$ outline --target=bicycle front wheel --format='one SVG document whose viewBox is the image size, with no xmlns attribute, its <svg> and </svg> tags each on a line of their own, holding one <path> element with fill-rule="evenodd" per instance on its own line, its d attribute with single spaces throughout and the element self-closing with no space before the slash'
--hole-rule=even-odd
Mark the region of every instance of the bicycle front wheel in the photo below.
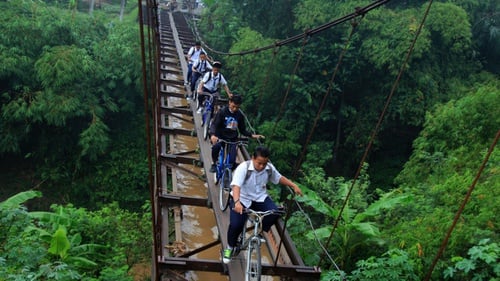
<svg viewBox="0 0 500 281">
<path fill-rule="evenodd" d="M 209 135 L 209 130 L 211 122 L 211 113 L 209 110 L 206 114 L 205 121 L 203 125 L 203 136 L 204 140 L 207 140 Z"/>
<path fill-rule="evenodd" d="M 229 204 L 230 196 L 230 192 L 231 190 L 230 185 L 232 178 L 232 173 L 231 169 L 227 168 L 223 171 L 223 174 L 219 182 L 219 196 L 220 210 L 224 212 L 227 208 Z"/>
<path fill-rule="evenodd" d="M 252 239 L 249 244 L 249 247 L 247 252 L 246 271 L 245 277 L 245 281 L 260 281 L 261 279 L 261 262 L 260 243 L 258 242 L 254 239 Z"/>
</svg>

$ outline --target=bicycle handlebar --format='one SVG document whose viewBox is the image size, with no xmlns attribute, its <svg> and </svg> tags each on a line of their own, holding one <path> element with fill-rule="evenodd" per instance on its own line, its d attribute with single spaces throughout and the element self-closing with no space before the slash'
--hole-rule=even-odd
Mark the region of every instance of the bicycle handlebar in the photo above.
<svg viewBox="0 0 500 281">
<path fill-rule="evenodd" d="M 222 142 L 228 144 L 246 144 L 250 141 L 249 140 L 248 138 L 239 138 L 235 141 L 230 141 L 219 138 L 218 138 L 217 142 Z"/>
<path fill-rule="evenodd" d="M 204 96 L 208 96 L 211 100 L 212 99 L 214 98 L 214 94 L 213 94 L 209 92 L 200 92 L 202 93 L 198 93 L 198 95 Z"/>
<path fill-rule="evenodd" d="M 278 215 L 284 215 L 286 214 L 286 210 L 284 207 L 280 207 L 277 209 L 273 209 L 265 211 L 256 211 L 252 209 L 248 208 L 244 209 L 243 212 L 249 214 L 255 215 L 261 217 L 261 218 L 266 216 L 269 215 L 275 214 Z"/>
</svg>

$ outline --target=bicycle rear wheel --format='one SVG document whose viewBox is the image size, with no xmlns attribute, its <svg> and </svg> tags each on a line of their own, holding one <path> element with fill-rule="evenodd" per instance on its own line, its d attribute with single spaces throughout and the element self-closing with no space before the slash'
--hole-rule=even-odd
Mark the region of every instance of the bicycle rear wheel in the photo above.
<svg viewBox="0 0 500 281">
<path fill-rule="evenodd" d="M 205 120 L 203 126 L 203 136 L 204 140 L 207 140 L 209 135 L 209 130 L 211 122 L 211 113 L 209 110 L 206 114 Z"/>
<path fill-rule="evenodd" d="M 255 240 L 257 239 L 252 239 L 249 244 L 247 252 L 246 270 L 245 275 L 245 281 L 261 281 L 261 262 L 260 243 Z"/>
<path fill-rule="evenodd" d="M 193 94 L 192 92 L 193 98 L 193 102 L 194 100 L 197 107 L 198 107 L 199 104 L 198 99 L 198 87 L 201 80 L 202 76 L 200 76 L 195 83 L 195 86 Z"/>
<path fill-rule="evenodd" d="M 231 169 L 227 168 L 224 171 L 220 181 L 219 182 L 219 198 L 220 210 L 224 212 L 227 208 L 229 204 L 230 198 L 230 192 L 231 190 L 230 185 L 232 178 L 232 173 Z"/>
</svg>

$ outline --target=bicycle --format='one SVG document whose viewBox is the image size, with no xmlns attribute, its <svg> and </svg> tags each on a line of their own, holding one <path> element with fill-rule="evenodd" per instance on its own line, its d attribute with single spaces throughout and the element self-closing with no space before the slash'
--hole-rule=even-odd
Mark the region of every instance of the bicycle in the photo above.
<svg viewBox="0 0 500 281">
<path fill-rule="evenodd" d="M 209 130 L 212 117 L 215 94 L 211 94 L 207 92 L 203 92 L 199 94 L 202 95 L 207 96 L 204 101 L 202 105 L 202 118 L 203 136 L 204 140 L 207 140 L 209 135 Z M 200 107 L 198 97 L 196 100 L 197 104 L 197 108 Z"/>
<path fill-rule="evenodd" d="M 242 139 L 232 142 L 221 139 L 218 140 L 224 143 L 219 153 L 218 160 L 216 165 L 215 184 L 219 186 L 219 205 L 220 209 L 224 212 L 228 207 L 231 195 L 230 196 L 231 189 L 230 185 L 232 180 L 233 163 L 230 163 L 231 153 L 236 153 L 237 149 L 229 149 L 229 146 L 235 146 L 240 147 L 240 146 L 248 144 L 248 139 Z"/>
<path fill-rule="evenodd" d="M 260 247 L 263 242 L 261 236 L 258 234 L 262 232 L 262 222 L 265 216 L 272 215 L 277 215 L 282 216 L 286 214 L 286 211 L 284 207 L 280 207 L 276 209 L 265 211 L 255 211 L 249 208 L 245 209 L 244 212 L 248 214 L 248 218 L 247 222 L 250 222 L 253 226 L 252 234 L 248 237 L 246 237 L 247 228 L 252 228 L 245 223 L 244 228 L 239 238 L 238 243 L 234 250 L 234 256 L 238 255 L 243 250 L 247 250 L 246 256 L 245 281 L 260 281 L 262 268 L 261 261 L 261 251 Z"/>
<path fill-rule="evenodd" d="M 192 91 L 191 99 L 196 102 L 197 108 L 198 106 L 198 92 L 197 90 L 199 86 L 199 84 L 202 80 L 206 72 L 206 71 L 202 73 L 201 74 L 195 82 L 194 91 Z"/>
</svg>

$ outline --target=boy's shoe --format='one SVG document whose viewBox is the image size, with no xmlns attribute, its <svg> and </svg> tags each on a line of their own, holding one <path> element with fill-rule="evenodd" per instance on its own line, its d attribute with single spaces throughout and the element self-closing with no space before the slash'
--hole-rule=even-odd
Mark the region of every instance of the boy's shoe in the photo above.
<svg viewBox="0 0 500 281">
<path fill-rule="evenodd" d="M 223 252 L 223 263 L 225 264 L 227 264 L 231 261 L 232 255 L 233 250 L 228 248 L 226 248 Z"/>
<path fill-rule="evenodd" d="M 187 95 L 186 99 L 189 101 L 192 100 L 192 95 Z"/>
<path fill-rule="evenodd" d="M 201 114 L 203 109 L 201 106 L 197 111 L 197 114 Z"/>
<path fill-rule="evenodd" d="M 214 164 L 212 164 L 210 169 L 209 172 L 214 173 L 216 172 L 216 165 Z"/>
</svg>

